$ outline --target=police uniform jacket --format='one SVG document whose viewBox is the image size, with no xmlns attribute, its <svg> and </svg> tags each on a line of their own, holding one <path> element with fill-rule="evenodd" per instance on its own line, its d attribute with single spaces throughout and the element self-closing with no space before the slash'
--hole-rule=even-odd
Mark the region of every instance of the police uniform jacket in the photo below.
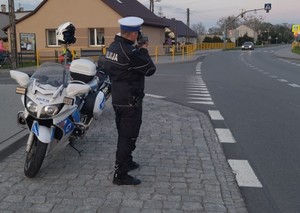
<svg viewBox="0 0 300 213">
<path fill-rule="evenodd" d="M 112 105 L 118 105 L 122 106 L 124 105 L 128 106 L 132 104 L 132 100 L 137 99 L 141 100 L 144 96 L 144 92 L 145 76 L 150 76 L 154 74 L 156 70 L 156 68 L 149 54 L 147 49 L 143 48 L 137 48 L 133 46 L 133 42 L 127 39 L 120 36 L 116 35 L 114 40 L 109 47 L 105 59 L 104 68 L 108 73 L 110 77 L 111 82 L 112 96 Z"/>
</svg>

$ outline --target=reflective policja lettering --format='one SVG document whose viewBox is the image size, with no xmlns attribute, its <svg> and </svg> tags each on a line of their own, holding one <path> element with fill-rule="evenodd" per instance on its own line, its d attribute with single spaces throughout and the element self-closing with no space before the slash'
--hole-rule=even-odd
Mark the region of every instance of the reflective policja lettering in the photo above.
<svg viewBox="0 0 300 213">
<path fill-rule="evenodd" d="M 114 52 L 107 51 L 106 56 L 106 58 L 111 60 L 114 61 L 118 61 L 118 54 L 116 53 L 112 53 Z"/>
</svg>

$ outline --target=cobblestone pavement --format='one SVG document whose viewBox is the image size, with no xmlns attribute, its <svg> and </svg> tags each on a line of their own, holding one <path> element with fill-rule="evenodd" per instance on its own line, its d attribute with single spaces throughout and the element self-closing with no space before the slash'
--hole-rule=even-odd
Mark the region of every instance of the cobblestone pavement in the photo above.
<svg viewBox="0 0 300 213">
<path fill-rule="evenodd" d="M 110 103 L 106 106 L 101 120 L 95 122 L 84 139 L 76 142 L 76 146 L 83 151 L 81 156 L 69 146 L 59 154 L 47 157 L 38 175 L 32 179 L 25 177 L 23 171 L 23 165 L 25 157 L 25 146 L 19 149 L 0 163 L 0 213 L 14 212 L 31 213 L 35 212 L 68 213 L 100 212 L 105 213 L 164 213 L 235 212 L 240 213 L 247 212 L 246 208 L 233 174 L 225 158 L 220 144 L 208 118 L 205 114 L 183 106 L 146 96 L 144 103 L 144 109 L 143 122 L 140 135 L 134 155 L 134 159 L 141 165 L 139 169 L 130 173 L 142 180 L 142 184 L 137 186 L 115 186 L 112 182 L 117 137 L 114 120 L 114 113 Z"/>
</svg>

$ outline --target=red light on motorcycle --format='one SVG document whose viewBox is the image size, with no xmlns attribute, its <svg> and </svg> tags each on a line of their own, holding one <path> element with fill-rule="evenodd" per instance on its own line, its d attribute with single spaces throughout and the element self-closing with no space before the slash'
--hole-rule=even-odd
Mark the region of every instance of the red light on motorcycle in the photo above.
<svg viewBox="0 0 300 213">
<path fill-rule="evenodd" d="M 63 102 L 64 104 L 69 105 L 73 105 L 74 103 L 74 99 L 73 98 L 65 97 L 64 96 Z"/>
<path fill-rule="evenodd" d="M 16 93 L 19 94 L 24 94 L 22 95 L 26 94 L 26 88 L 22 87 L 16 87 Z"/>
</svg>

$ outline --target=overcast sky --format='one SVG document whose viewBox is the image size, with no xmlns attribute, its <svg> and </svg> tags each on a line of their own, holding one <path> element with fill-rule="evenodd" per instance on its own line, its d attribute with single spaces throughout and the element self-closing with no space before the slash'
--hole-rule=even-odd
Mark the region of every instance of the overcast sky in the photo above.
<svg viewBox="0 0 300 213">
<path fill-rule="evenodd" d="M 280 24 L 284 23 L 295 24 L 300 24 L 300 14 L 299 10 L 300 2 L 299 0 L 272 0 L 268 1 L 256 0 L 154 0 L 155 2 L 154 12 L 158 15 L 159 11 L 168 18 L 175 18 L 184 22 L 185 24 L 187 21 L 187 8 L 190 8 L 190 25 L 201 23 L 205 26 L 206 30 L 212 27 L 216 27 L 219 19 L 223 17 L 227 17 L 232 15 L 236 16 L 241 13 L 242 9 L 246 10 L 259 9 L 264 8 L 265 3 L 272 3 L 272 9 L 268 14 L 263 10 L 255 12 L 250 12 L 246 15 L 254 15 L 258 17 L 263 17 L 265 22 L 269 22 L 273 24 Z M 19 3 L 26 10 L 32 10 L 43 0 L 15 0 L 15 9 L 19 9 Z M 149 0 L 138 0 L 149 9 Z M 8 0 L 0 0 L 0 4 L 7 4 Z"/>
</svg>

